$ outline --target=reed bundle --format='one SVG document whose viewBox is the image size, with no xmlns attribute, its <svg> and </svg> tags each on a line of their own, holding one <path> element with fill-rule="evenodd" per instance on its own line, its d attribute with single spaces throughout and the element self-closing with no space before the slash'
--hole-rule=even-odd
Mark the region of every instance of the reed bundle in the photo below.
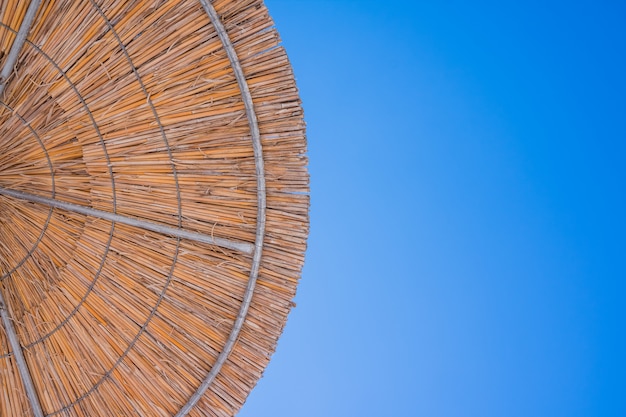
<svg viewBox="0 0 626 417">
<path fill-rule="evenodd" d="M 0 190 L 0 240 L 0 289 L 44 416 L 176 416 L 196 393 L 201 397 L 189 410 L 188 416 L 232 416 L 238 411 L 269 361 L 290 310 L 303 263 L 308 227 L 308 178 L 303 115 L 292 71 L 268 12 L 261 0 L 216 0 L 211 3 L 232 45 L 249 89 L 262 148 L 262 171 L 254 146 L 254 126 L 233 63 L 216 24 L 201 1 L 56 0 L 42 3 L 0 99 Z M 37 416 L 28 397 L 8 330 L 0 326 L 0 416 Z M 28 1 L 4 0 L 0 2 L 0 67 L 8 55 L 26 13 Z M 173 229 L 257 246 L 251 253 L 166 232 Z M 256 284 L 241 332 L 233 333 L 252 279 Z M 204 392 L 200 390 L 222 355 L 225 361 Z M 139 225 L 110 220 L 100 212 L 142 221 Z M 165 232 L 141 227 L 149 222 L 166 228 Z M 38 196 L 52 203 L 44 204 L 21 196 Z M 263 188 L 259 172 L 263 175 L 266 202 L 259 200 Z M 227 355 L 223 355 L 234 335 L 237 341 Z M 72 210 L 74 206 L 88 207 L 89 213 Z M 258 228 L 263 212 L 264 230 Z"/>
</svg>

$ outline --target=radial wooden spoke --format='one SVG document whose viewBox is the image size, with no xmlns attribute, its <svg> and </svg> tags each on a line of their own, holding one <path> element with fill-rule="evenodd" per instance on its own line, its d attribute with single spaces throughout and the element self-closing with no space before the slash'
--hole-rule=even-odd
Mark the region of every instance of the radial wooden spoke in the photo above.
<svg viewBox="0 0 626 417">
<path fill-rule="evenodd" d="M 173 227 L 149 221 L 108 212 L 87 207 L 54 199 L 23 192 L 0 187 L 0 194 L 64 210 L 135 227 L 175 237 L 218 246 L 239 251 L 250 255 L 255 248 L 252 244 L 244 242 L 239 242 Z"/>
<path fill-rule="evenodd" d="M 44 416 L 32 379 L 29 369 L 23 354 L 21 346 L 16 333 L 3 295 L 1 285 L 0 287 L 0 314 L 18 370 L 33 412 L 36 417 L 42 417 Z"/>
<path fill-rule="evenodd" d="M 30 3 L 19 29 L 13 44 L 7 57 L 0 73 L 0 96 L 2 96 L 7 80 L 12 72 L 21 51 L 26 41 L 27 36 L 39 7 L 41 0 L 32 0 Z"/>
</svg>

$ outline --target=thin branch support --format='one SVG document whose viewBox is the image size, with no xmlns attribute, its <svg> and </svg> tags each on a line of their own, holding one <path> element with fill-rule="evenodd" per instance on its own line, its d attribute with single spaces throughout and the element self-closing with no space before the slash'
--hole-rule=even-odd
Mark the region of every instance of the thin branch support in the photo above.
<svg viewBox="0 0 626 417">
<path fill-rule="evenodd" d="M 23 47 L 40 4 L 42 0 L 32 0 L 30 3 L 16 36 L 2 69 L 0 72 L 0 97 L 2 96 L 6 83 L 6 82 L 14 68 L 20 53 Z"/>
<path fill-rule="evenodd" d="M 2 289 L 0 286 L 0 314 L 11 349 L 29 401 L 35 417 L 42 417 L 44 416 L 25 358 L 14 327 L 11 319 L 9 315 L 9 311 L 2 293 Z"/>
<path fill-rule="evenodd" d="M 0 187 L 0 195 L 4 195 L 68 211 L 135 227 L 175 237 L 222 247 L 242 252 L 246 254 L 252 254 L 254 247 L 251 243 L 234 241 L 205 234 L 186 230 L 132 217 L 125 216 L 75 204 L 24 192 Z"/>
</svg>

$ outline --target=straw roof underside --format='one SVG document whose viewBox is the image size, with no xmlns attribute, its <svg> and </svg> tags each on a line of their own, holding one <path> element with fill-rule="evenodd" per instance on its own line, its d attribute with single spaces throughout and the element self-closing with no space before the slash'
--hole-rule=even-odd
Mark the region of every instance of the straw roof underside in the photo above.
<svg viewBox="0 0 626 417">
<path fill-rule="evenodd" d="M 43 1 L 0 102 L 0 187 L 218 238 L 253 244 L 257 241 L 258 180 L 249 120 L 231 62 L 212 22 L 199 1 L 60 1 Z M 0 194 L 0 286 L 45 416 L 174 416 L 190 398 L 213 367 L 232 330 L 250 278 L 253 254 L 165 234 Z M 308 180 L 303 116 L 292 71 L 267 11 L 261 0 L 217 0 L 212 2 L 239 58 L 253 101 L 260 132 L 267 194 L 266 224 L 259 274 L 249 311 L 233 351 L 189 416 L 233 416 L 265 369 L 287 318 L 302 267 L 308 229 Z M 0 325 L 0 416 L 30 416 L 34 414 L 24 391 L 6 330 Z M 29 2 L 8 0 L 0 2 L 0 68 L 13 42 Z"/>
</svg>

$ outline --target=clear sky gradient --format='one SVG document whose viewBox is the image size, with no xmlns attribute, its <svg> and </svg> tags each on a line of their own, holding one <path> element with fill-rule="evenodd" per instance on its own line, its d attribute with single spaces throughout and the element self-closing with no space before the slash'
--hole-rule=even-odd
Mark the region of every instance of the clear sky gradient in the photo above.
<svg viewBox="0 0 626 417">
<path fill-rule="evenodd" d="M 296 74 L 306 114 L 311 178 L 311 229 L 307 259 L 296 302 L 273 359 L 239 417 L 474 417 L 624 417 L 626 408 L 626 2 L 597 0 L 563 1 L 419 1 L 267 0 Z"/>
</svg>

